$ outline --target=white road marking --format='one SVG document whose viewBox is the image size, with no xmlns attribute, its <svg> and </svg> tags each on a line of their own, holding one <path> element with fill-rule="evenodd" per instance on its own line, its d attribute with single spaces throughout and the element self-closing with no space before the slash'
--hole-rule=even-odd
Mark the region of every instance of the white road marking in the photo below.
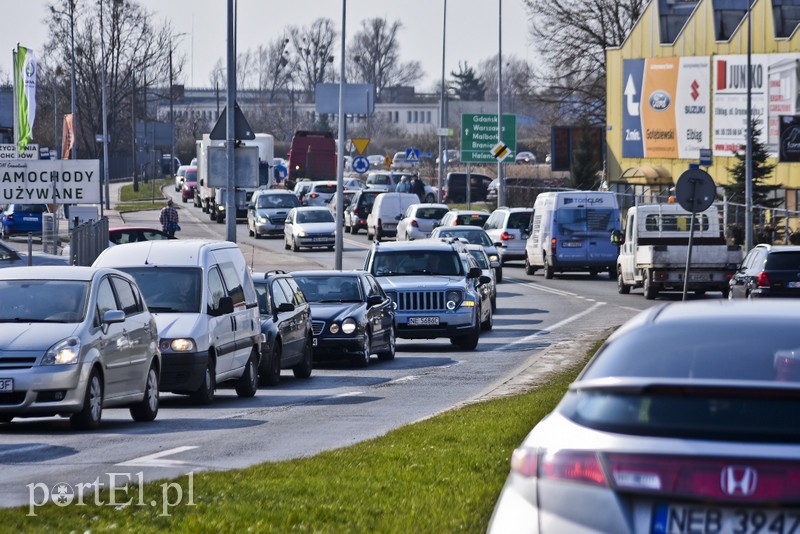
<svg viewBox="0 0 800 534">
<path fill-rule="evenodd" d="M 575 315 L 569 317 L 553 325 L 516 341 L 511 342 L 497 349 L 498 352 L 513 348 L 515 345 L 528 343 L 533 340 L 544 335 L 546 335 L 584 316 L 595 312 L 597 308 L 604 306 L 606 302 L 598 302 L 591 307 Z"/>
<path fill-rule="evenodd" d="M 182 446 L 133 459 L 128 461 L 116 464 L 118 466 L 156 467 L 178 467 L 186 464 L 187 462 L 180 460 L 174 460 L 164 459 L 163 457 L 198 448 L 197 446 Z"/>
<path fill-rule="evenodd" d="M 507 279 L 508 282 L 523 286 L 539 291 L 546 292 L 558 295 L 565 296 L 573 297 L 583 299 L 586 298 L 573 292 L 564 291 L 559 289 L 540 285 L 538 285 L 514 279 Z"/>
<path fill-rule="evenodd" d="M 339 398 L 355 396 L 361 395 L 364 393 L 359 391 L 355 391 L 353 392 L 348 392 L 335 395 L 334 395 L 329 398 Z"/>
<path fill-rule="evenodd" d="M 7 450 L 0 452 L 0 456 L 15 454 L 31 452 L 40 450 L 45 449 L 50 447 L 54 447 L 54 445 L 44 444 L 37 444 L 33 445 L 22 446 L 18 448 Z"/>
</svg>

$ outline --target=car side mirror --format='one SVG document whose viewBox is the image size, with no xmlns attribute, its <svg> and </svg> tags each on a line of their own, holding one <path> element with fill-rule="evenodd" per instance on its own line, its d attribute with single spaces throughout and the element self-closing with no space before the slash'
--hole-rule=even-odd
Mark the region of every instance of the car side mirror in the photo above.
<svg viewBox="0 0 800 534">
<path fill-rule="evenodd" d="M 384 302 L 384 298 L 379 295 L 372 295 L 367 297 L 367 304 L 370 308 L 371 307 L 381 304 Z"/>
<path fill-rule="evenodd" d="M 482 275 L 482 271 L 480 267 L 471 267 L 468 273 L 468 278 L 473 279 L 477 279 L 481 277 Z"/>
<path fill-rule="evenodd" d="M 489 276 L 483 275 L 482 274 L 479 278 L 479 285 L 484 285 L 490 283 L 492 280 Z"/>
<path fill-rule="evenodd" d="M 492 244 L 496 247 L 502 247 L 504 246 L 502 242 L 495 242 Z"/>
<path fill-rule="evenodd" d="M 233 313 L 234 310 L 232 298 L 228 296 L 220 298 L 219 304 L 217 309 L 214 314 L 216 316 L 220 316 L 229 314 Z"/>
<path fill-rule="evenodd" d="M 202 179 L 199 180 L 199 185 L 202 186 L 204 185 L 204 180 Z"/>
<path fill-rule="evenodd" d="M 402 220 L 403 216 L 402 215 L 398 215 L 395 219 L 399 221 Z"/>
<path fill-rule="evenodd" d="M 248 205 L 248 209 L 252 210 L 255 209 L 255 205 L 253 203 L 249 203 Z"/>
<path fill-rule="evenodd" d="M 103 324 L 109 325 L 111 324 L 124 322 L 126 316 L 124 311 L 120 310 L 108 310 L 103 313 L 102 320 Z"/>
<path fill-rule="evenodd" d="M 280 313 L 292 312 L 295 310 L 295 306 L 291 303 L 285 302 L 280 304 L 277 308 L 277 312 Z"/>
</svg>

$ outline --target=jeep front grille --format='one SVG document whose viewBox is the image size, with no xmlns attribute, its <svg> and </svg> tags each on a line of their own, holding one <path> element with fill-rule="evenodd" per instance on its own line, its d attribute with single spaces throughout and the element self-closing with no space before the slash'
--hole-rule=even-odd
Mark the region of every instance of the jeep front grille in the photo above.
<svg viewBox="0 0 800 534">
<path fill-rule="evenodd" d="M 411 311 L 423 311 L 432 310 L 442 311 L 446 309 L 445 302 L 445 291 L 403 291 L 398 293 L 397 298 L 397 309 L 400 311 L 406 310 Z"/>
<path fill-rule="evenodd" d="M 312 321 L 312 331 L 313 335 L 319 335 L 323 332 L 325 327 L 325 323 L 322 321 Z"/>
</svg>

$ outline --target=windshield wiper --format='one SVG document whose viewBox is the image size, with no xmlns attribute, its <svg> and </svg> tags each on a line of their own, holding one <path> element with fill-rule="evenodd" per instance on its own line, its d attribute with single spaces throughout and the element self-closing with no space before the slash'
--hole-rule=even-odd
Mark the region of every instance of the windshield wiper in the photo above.
<svg viewBox="0 0 800 534">
<path fill-rule="evenodd" d="M 181 312 L 181 310 L 171 307 L 170 307 L 148 306 L 149 311 L 154 312 L 162 312 L 166 313 L 171 312 Z"/>
<path fill-rule="evenodd" d="M 0 322 L 12 322 L 17 323 L 38 322 L 45 322 L 45 319 L 24 318 L 20 317 L 15 317 L 13 318 L 6 318 L 0 319 Z"/>
</svg>

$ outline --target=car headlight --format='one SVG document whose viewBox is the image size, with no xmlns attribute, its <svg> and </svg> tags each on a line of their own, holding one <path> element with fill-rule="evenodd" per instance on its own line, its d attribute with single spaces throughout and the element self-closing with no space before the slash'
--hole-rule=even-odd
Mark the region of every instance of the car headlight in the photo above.
<svg viewBox="0 0 800 534">
<path fill-rule="evenodd" d="M 257 218 L 257 222 L 261 224 L 267 223 L 269 222 L 269 218 L 268 217 L 260 216 Z"/>
<path fill-rule="evenodd" d="M 307 232 L 303 231 L 299 231 L 298 233 L 298 237 L 306 237 L 308 236 Z"/>
<path fill-rule="evenodd" d="M 448 310 L 453 310 L 457 308 L 461 303 L 463 296 L 461 292 L 457 290 L 450 290 L 446 292 L 446 306 Z"/>
<path fill-rule="evenodd" d="M 339 325 L 336 323 L 332 323 L 329 329 L 330 333 L 335 334 L 339 332 Z"/>
<path fill-rule="evenodd" d="M 174 339 L 161 339 L 159 345 L 161 351 L 184 352 L 191 352 L 196 350 L 196 345 L 193 339 L 187 338 L 178 338 Z"/>
<path fill-rule="evenodd" d="M 225 206 L 223 205 L 219 205 L 218 207 L 217 205 L 217 210 L 220 211 L 225 211 Z"/>
<path fill-rule="evenodd" d="M 342 324 L 341 329 L 344 334 L 352 334 L 356 330 L 357 326 L 356 321 L 352 318 L 347 318 Z"/>
<path fill-rule="evenodd" d="M 495 262 L 499 261 L 499 259 L 498 255 L 493 255 L 495 254 L 489 256 L 490 263 L 491 262 Z"/>
<path fill-rule="evenodd" d="M 78 337 L 72 336 L 55 343 L 46 353 L 42 361 L 42 365 L 74 364 L 78 362 L 81 350 L 81 342 Z"/>
</svg>

